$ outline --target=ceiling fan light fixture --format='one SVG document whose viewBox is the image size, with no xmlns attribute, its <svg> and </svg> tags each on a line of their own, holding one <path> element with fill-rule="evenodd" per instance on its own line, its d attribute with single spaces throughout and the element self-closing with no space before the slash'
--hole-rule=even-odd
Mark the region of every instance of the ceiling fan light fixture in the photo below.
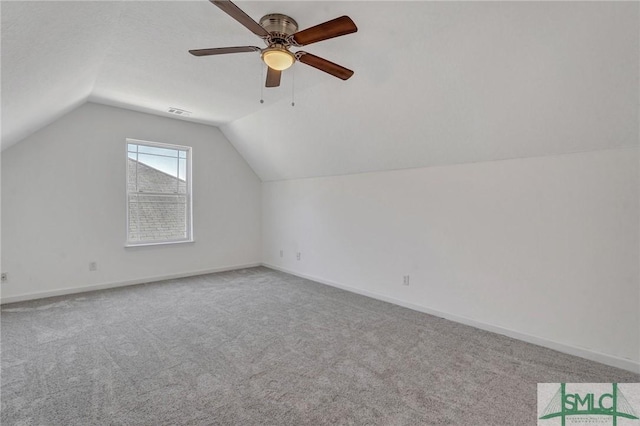
<svg viewBox="0 0 640 426">
<path fill-rule="evenodd" d="M 271 68 L 275 70 L 280 71 L 285 70 L 292 66 L 295 61 L 295 55 L 289 51 L 283 48 L 277 47 L 271 47 L 263 50 L 261 56 L 266 65 Z"/>
</svg>

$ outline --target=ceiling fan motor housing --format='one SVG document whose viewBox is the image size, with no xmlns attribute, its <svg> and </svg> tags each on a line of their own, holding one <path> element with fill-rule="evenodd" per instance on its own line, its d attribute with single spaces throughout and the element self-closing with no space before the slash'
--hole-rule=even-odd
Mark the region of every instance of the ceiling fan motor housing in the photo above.
<svg viewBox="0 0 640 426">
<path fill-rule="evenodd" d="M 260 25 L 271 34 L 271 41 L 280 44 L 284 44 L 288 36 L 297 32 L 298 28 L 297 22 L 292 18 L 286 15 L 275 13 L 271 14 L 267 14 L 260 19 Z"/>
</svg>

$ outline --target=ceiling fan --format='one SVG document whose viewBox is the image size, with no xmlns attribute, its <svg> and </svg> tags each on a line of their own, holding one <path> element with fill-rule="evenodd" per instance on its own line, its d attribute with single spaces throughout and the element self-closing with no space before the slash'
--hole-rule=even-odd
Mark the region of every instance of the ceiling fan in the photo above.
<svg viewBox="0 0 640 426">
<path fill-rule="evenodd" d="M 343 16 L 298 32 L 298 23 L 289 16 L 277 13 L 267 14 L 260 19 L 260 23 L 255 21 L 232 2 L 228 0 L 209 0 L 212 3 L 262 39 L 268 45 L 264 49 L 254 46 L 244 46 L 189 50 L 193 56 L 203 56 L 247 52 L 261 52 L 261 58 L 268 67 L 265 87 L 279 87 L 281 78 L 281 72 L 291 66 L 296 60 L 344 80 L 350 78 L 354 73 L 353 71 L 315 55 L 303 51 L 291 52 L 289 48 L 303 46 L 356 32 L 357 28 L 354 22 L 347 16 Z"/>
</svg>

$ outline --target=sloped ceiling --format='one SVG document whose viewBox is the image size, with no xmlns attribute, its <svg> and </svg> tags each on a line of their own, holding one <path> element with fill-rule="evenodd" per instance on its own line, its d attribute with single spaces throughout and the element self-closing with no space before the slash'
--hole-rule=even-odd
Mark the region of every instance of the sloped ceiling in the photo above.
<svg viewBox="0 0 640 426">
<path fill-rule="evenodd" d="M 193 111 L 190 120 L 219 126 L 263 181 L 545 155 L 638 145 L 639 31 L 637 2 L 359 2 L 289 1 L 235 2 L 256 20 L 267 13 L 280 12 L 295 17 L 302 29 L 344 14 L 351 16 L 359 27 L 358 33 L 304 47 L 308 51 L 356 70 L 353 78 L 344 82 L 299 63 L 284 73 L 281 88 L 262 90 L 261 63 L 256 53 L 203 58 L 192 57 L 186 50 L 194 48 L 261 44 L 260 40 L 207 1 L 48 2 L 2 2 L 2 140 L 4 149 L 86 100 L 165 115 L 169 106 Z"/>
<path fill-rule="evenodd" d="M 97 2 L 33 2 L 23 1 L 9 2 L 3 1 L 0 7 L 1 19 L 1 55 L 2 149 L 4 149 L 86 101 L 93 89 L 95 80 L 103 61 L 115 25 L 122 8 L 120 4 Z"/>
<path fill-rule="evenodd" d="M 167 116 L 169 106 L 194 112 L 188 120 L 217 126 L 270 106 L 280 99 L 291 97 L 290 79 L 285 75 L 281 89 L 263 90 L 262 64 L 259 54 L 240 54 L 218 57 L 196 58 L 188 53 L 188 49 L 243 45 L 265 46 L 262 41 L 206 0 L 190 1 L 7 1 L 1 2 L 2 24 L 2 149 L 7 148 L 87 100 Z M 238 2 L 236 2 L 257 20 L 266 13 L 277 12 L 290 13 L 298 19 L 301 26 L 311 26 L 340 15 L 339 5 L 326 3 L 310 4 L 291 2 Z M 301 90 L 332 78 L 306 66 L 300 66 L 296 73 L 296 87 Z M 265 104 L 259 102 L 263 96 Z"/>
</svg>

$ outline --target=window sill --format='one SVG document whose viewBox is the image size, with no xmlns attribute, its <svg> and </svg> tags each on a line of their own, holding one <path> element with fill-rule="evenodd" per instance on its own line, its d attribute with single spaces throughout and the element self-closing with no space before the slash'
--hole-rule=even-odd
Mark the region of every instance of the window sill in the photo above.
<svg viewBox="0 0 640 426">
<path fill-rule="evenodd" d="M 138 243 L 132 244 L 134 243 L 126 244 L 123 246 L 126 248 L 132 248 L 141 247 L 154 246 L 169 245 L 190 243 L 194 243 L 196 241 L 193 239 L 189 239 L 191 240 L 172 241 L 156 242 Z"/>
</svg>

